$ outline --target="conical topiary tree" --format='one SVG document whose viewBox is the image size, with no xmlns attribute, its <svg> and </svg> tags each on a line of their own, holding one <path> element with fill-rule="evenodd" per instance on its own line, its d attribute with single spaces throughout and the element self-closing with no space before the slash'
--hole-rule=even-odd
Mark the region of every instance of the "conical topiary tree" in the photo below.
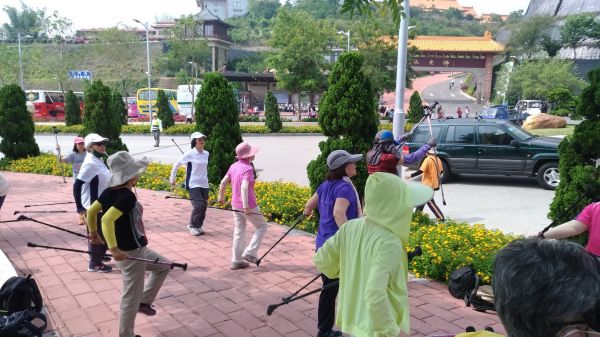
<svg viewBox="0 0 600 337">
<path fill-rule="evenodd" d="M 34 124 L 31 115 L 27 109 L 25 98 L 25 93 L 17 84 L 11 84 L 5 86 L 0 89 L 0 137 L 2 137 L 0 144 L 0 150 L 6 157 L 14 159 L 40 155 L 39 148 L 34 138 Z"/>
<path fill-rule="evenodd" d="M 232 87 L 228 81 L 218 72 L 206 73 L 201 90 L 198 94 L 195 104 L 196 112 L 196 129 L 207 136 L 205 148 L 209 152 L 211 157 L 208 166 L 208 174 L 209 182 L 213 184 L 218 184 L 230 166 L 235 160 L 235 147 L 242 141 L 238 117 L 239 115 Z"/>
<path fill-rule="evenodd" d="M 121 128 L 121 122 L 114 109 L 111 89 L 103 84 L 99 79 L 86 88 L 84 96 L 84 120 L 83 125 L 85 134 L 96 133 L 111 140 L 106 148 L 108 155 L 121 150 L 127 150 L 127 148 L 120 138 Z"/>
<path fill-rule="evenodd" d="M 121 125 L 127 125 L 127 109 L 125 103 L 121 94 L 118 90 L 113 90 L 111 100 L 111 111 L 114 111 L 117 119 Z"/>
<path fill-rule="evenodd" d="M 366 77 L 361 69 L 363 57 L 357 53 L 351 52 L 342 54 L 334 66 L 328 80 L 328 89 L 324 94 L 319 106 L 319 125 L 328 139 L 319 144 L 321 154 L 314 160 L 310 162 L 307 168 L 311 188 L 315 190 L 324 179 L 328 170 L 326 163 L 327 156 L 334 150 L 343 149 L 351 153 L 366 153 L 369 149 L 376 133 L 379 121 L 376 109 L 376 94 L 368 77 Z M 367 176 L 365 161 L 357 163 L 357 176 L 353 179 L 358 192 L 362 196 Z"/>
<path fill-rule="evenodd" d="M 163 90 L 158 90 L 157 97 L 157 106 L 158 112 L 157 114 L 160 120 L 161 118 L 163 128 L 167 128 L 173 126 L 174 124 L 173 114 L 169 106 L 169 102 Z"/>
<path fill-rule="evenodd" d="M 267 91 L 265 102 L 265 116 L 266 120 L 265 123 L 271 132 L 279 132 L 282 127 L 282 122 L 280 116 L 276 98 L 271 91 Z"/>
<path fill-rule="evenodd" d="M 82 122 L 81 113 L 81 109 L 79 100 L 73 92 L 72 90 L 69 90 L 66 95 L 65 110 L 65 122 L 66 126 L 76 125 L 80 125 Z"/>
<path fill-rule="evenodd" d="M 597 167 L 597 161 L 600 155 L 600 111 L 600 67 L 589 72 L 588 77 L 590 82 L 589 86 L 582 91 L 576 113 L 586 119 L 576 126 L 572 135 L 564 139 L 559 146 L 559 158 L 560 182 L 550 208 L 550 218 L 562 222 L 574 218 L 579 211 L 595 197 L 600 196 L 600 167 Z M 561 214 L 571 207 L 582 195 L 586 195 L 578 205 L 572 208 L 570 212 L 559 218 Z"/>
<path fill-rule="evenodd" d="M 418 91 L 414 91 L 410 98 L 409 104 L 408 115 L 408 121 L 414 124 L 419 122 L 424 115 L 423 106 L 422 108 L 423 103 Z"/>
</svg>

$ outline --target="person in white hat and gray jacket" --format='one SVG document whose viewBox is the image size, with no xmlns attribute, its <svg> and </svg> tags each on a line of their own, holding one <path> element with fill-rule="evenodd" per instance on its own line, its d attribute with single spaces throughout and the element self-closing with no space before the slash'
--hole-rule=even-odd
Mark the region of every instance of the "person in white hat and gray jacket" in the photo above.
<svg viewBox="0 0 600 337">
<path fill-rule="evenodd" d="M 209 185 L 207 172 L 208 168 L 209 152 L 204 149 L 206 139 L 205 135 L 199 132 L 195 132 L 190 136 L 191 144 L 191 149 L 182 156 L 173 166 L 170 177 L 170 185 L 175 188 L 175 181 L 178 169 L 181 166 L 186 165 L 185 187 L 189 192 L 191 203 L 193 208 L 188 226 L 190 233 L 196 237 L 205 233 L 202 227 L 206 216 L 207 205 L 209 192 Z"/>
<path fill-rule="evenodd" d="M 136 160 L 127 151 L 119 151 L 109 157 L 107 161 L 110 172 L 109 186 L 91 206 L 88 210 L 88 228 L 92 240 L 97 243 L 103 242 L 98 234 L 97 215 L 103 211 L 102 226 L 106 242 L 118 266 L 122 273 L 123 285 L 120 309 L 119 337 L 134 337 L 135 318 L 138 312 L 152 317 L 156 312 L 152 305 L 170 270 L 168 265 L 126 259 L 132 257 L 152 260 L 168 261 L 164 257 L 147 247 L 148 242 L 142 217 L 143 211 L 142 205 L 137 201 L 136 195 L 132 190 L 141 175 L 147 168 L 149 161 L 146 157 Z M 150 272 L 149 280 L 144 284 L 146 270 Z"/>
<path fill-rule="evenodd" d="M 73 187 L 74 196 L 78 213 L 84 216 L 90 206 L 107 187 L 110 173 L 102 158 L 106 156 L 106 146 L 108 139 L 92 132 L 84 138 L 84 145 L 87 151 L 86 156 L 82 164 Z M 112 271 L 112 267 L 105 264 L 102 261 L 101 255 L 106 253 L 107 249 L 106 244 L 98 244 L 88 241 L 88 247 L 89 251 L 95 253 L 90 255 L 90 259 L 88 271 L 106 273 Z"/>
</svg>

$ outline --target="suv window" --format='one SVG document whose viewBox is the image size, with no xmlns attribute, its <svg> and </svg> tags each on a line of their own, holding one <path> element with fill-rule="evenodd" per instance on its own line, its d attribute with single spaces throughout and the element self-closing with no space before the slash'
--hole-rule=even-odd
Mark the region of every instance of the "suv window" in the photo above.
<svg viewBox="0 0 600 337">
<path fill-rule="evenodd" d="M 479 136 L 480 144 L 493 145 L 510 145 L 510 142 L 514 139 L 506 131 L 499 127 L 495 126 L 479 126 Z"/>
<path fill-rule="evenodd" d="M 475 137 L 475 131 L 474 126 L 458 125 L 460 126 L 449 126 L 445 138 L 444 143 L 453 144 L 473 144 Z"/>
<path fill-rule="evenodd" d="M 419 128 L 418 129 L 413 131 L 413 137 L 411 141 L 412 142 L 420 144 L 425 143 L 428 141 L 431 136 L 430 134 L 429 127 L 427 126 L 419 126 Z M 438 138 L 439 140 L 439 136 L 441 129 L 441 125 L 433 125 L 432 128 L 433 136 Z"/>
</svg>

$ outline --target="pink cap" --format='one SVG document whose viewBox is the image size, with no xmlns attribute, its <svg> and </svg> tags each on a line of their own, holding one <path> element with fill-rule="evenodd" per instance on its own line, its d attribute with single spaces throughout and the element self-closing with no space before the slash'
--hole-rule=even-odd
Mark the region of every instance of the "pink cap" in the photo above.
<svg viewBox="0 0 600 337">
<path fill-rule="evenodd" d="M 77 144 L 80 143 L 84 143 L 84 138 L 80 136 L 78 136 L 74 138 L 73 143 Z"/>
<path fill-rule="evenodd" d="M 241 142 L 243 143 L 238 144 L 236 148 L 236 158 L 239 159 L 245 159 L 255 155 L 260 149 L 260 147 L 256 146 L 252 146 L 246 142 Z"/>
</svg>

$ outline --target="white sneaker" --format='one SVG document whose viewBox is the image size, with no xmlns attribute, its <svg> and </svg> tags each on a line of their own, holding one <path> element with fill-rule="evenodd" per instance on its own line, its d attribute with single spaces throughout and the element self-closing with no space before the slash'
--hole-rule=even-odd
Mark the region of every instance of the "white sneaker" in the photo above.
<svg viewBox="0 0 600 337">
<path fill-rule="evenodd" d="M 193 236 L 199 236 L 205 233 L 201 228 L 192 227 L 188 227 L 188 228 L 190 232 Z"/>
</svg>

